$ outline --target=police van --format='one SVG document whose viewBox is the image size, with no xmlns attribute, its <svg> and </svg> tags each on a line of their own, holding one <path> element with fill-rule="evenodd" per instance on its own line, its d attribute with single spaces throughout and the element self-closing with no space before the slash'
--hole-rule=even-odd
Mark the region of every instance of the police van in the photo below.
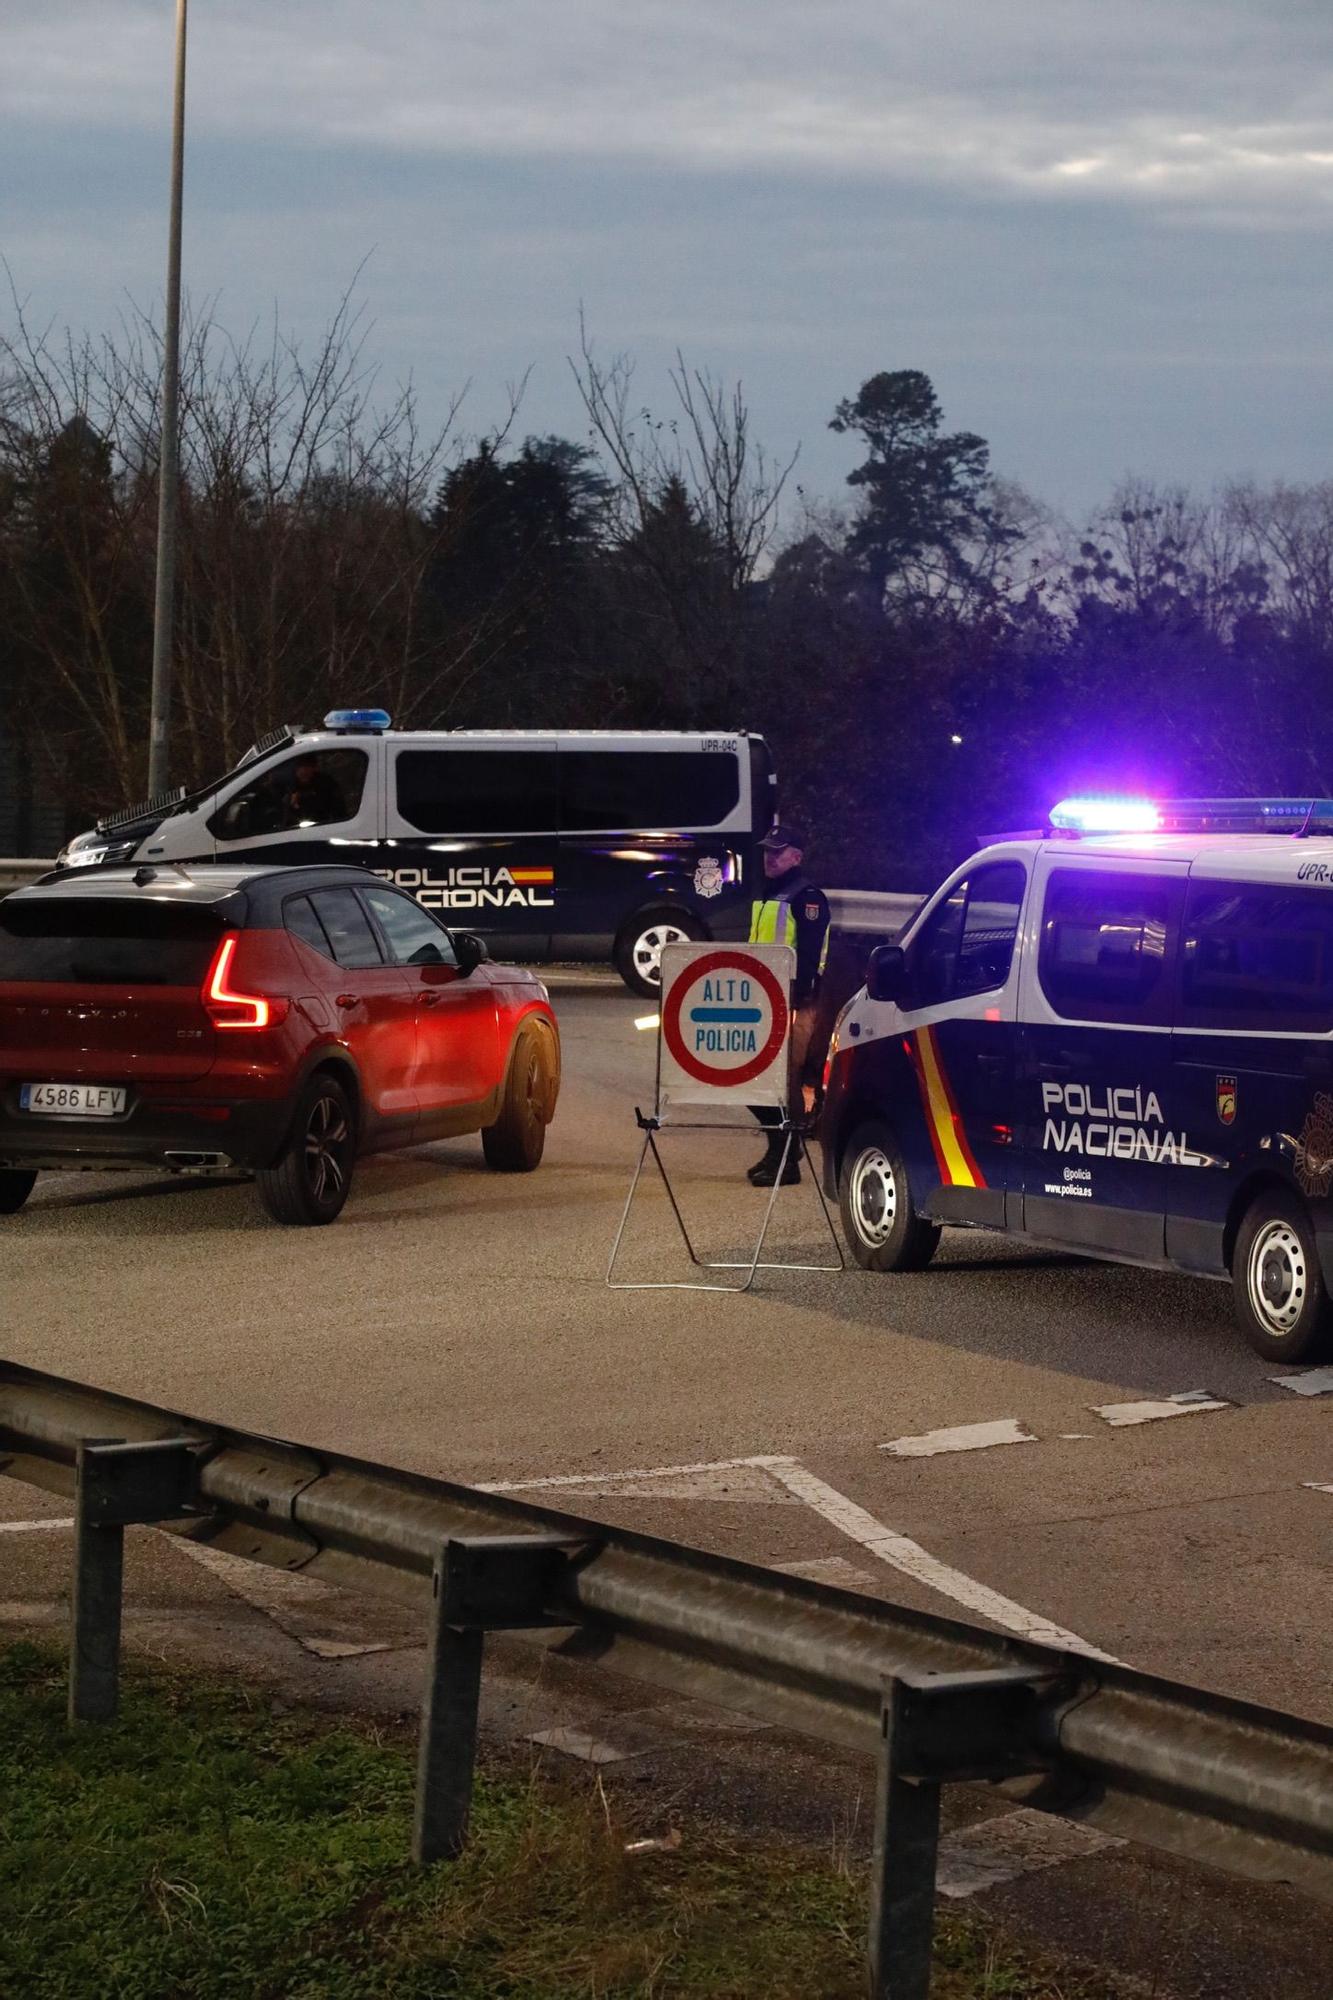
<svg viewBox="0 0 1333 2000">
<path fill-rule="evenodd" d="M 227 776 L 194 795 L 180 791 L 109 817 L 68 844 L 57 867 L 212 860 L 300 865 L 355 861 L 412 893 L 420 903 L 488 939 L 506 957 L 535 961 L 612 958 L 630 988 L 651 995 L 660 985 L 660 951 L 667 942 L 746 936 L 753 882 L 761 872 L 756 843 L 775 817 L 775 779 L 764 739 L 746 732 L 394 731 L 383 709 L 333 710 L 320 731 L 277 730 L 257 744 Z"/>
<path fill-rule="evenodd" d="M 882 1272 L 920 1269 L 930 1261 L 945 1223 L 1004 1230 L 1046 1247 L 1232 1281 L 1237 1315 L 1252 1346 L 1269 1361 L 1307 1361 L 1328 1348 L 1333 1284 L 1333 802 L 1307 799 L 1151 801 L 1072 799 L 1051 812 L 1049 833 L 1003 839 L 979 852 L 924 905 L 897 942 L 871 954 L 866 984 L 841 1013 L 828 1060 L 821 1128 L 826 1186 L 838 1195 L 846 1239 L 861 1266 Z"/>
</svg>

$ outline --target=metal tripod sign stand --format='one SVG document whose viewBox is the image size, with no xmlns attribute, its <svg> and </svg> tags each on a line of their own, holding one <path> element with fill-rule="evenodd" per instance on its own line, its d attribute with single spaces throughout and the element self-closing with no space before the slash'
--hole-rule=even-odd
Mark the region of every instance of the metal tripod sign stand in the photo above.
<svg viewBox="0 0 1333 2000">
<path fill-rule="evenodd" d="M 643 1141 L 610 1255 L 605 1282 L 613 1289 L 687 1289 L 737 1293 L 749 1290 L 759 1270 L 840 1271 L 846 1266 L 817 1172 L 812 1173 L 819 1205 L 838 1262 L 808 1263 L 765 1260 L 763 1255 L 780 1189 L 790 1163 L 808 1157 L 805 1132 L 799 1113 L 799 1088 L 790 1077 L 791 1012 L 788 997 L 795 970 L 795 951 L 788 945 L 675 945 L 663 948 L 654 1103 L 651 1113 L 634 1110 Z M 744 1129 L 717 1115 L 735 1108 L 776 1110 L 781 1121 L 767 1127 L 771 1137 L 781 1140 L 781 1153 L 752 1257 L 721 1261 L 700 1256 L 689 1231 L 657 1141 L 664 1130 L 743 1134 Z M 715 1280 L 631 1281 L 614 1276 L 620 1249 L 645 1166 L 650 1155 L 664 1186 L 677 1227 L 692 1264 L 701 1271 L 744 1273 L 740 1283 Z"/>
</svg>

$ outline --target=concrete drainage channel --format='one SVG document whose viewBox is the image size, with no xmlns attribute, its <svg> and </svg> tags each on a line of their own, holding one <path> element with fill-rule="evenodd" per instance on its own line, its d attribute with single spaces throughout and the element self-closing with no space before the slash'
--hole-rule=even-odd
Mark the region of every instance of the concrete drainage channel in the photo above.
<svg viewBox="0 0 1333 2000">
<path fill-rule="evenodd" d="M 1026 1807 L 1333 1902 L 1333 1729 L 1065 1651 L 1061 1652 L 522 1502 L 207 1423 L 11 1364 L 0 1364 L 0 1471 L 76 1501 L 70 1708 L 75 1720 L 110 1721 L 117 1702 L 123 1527 L 148 1522 L 213 1549 L 419 1608 L 430 1639 L 422 1704 L 414 1856 L 422 1864 L 457 1855 L 466 1839 L 486 1632 L 543 1629 L 625 1675 L 879 1758 L 868 1951 L 871 1993 L 881 2000 L 923 2000 L 928 1993 L 942 1785 L 980 1778 L 1018 1790 Z"/>
</svg>

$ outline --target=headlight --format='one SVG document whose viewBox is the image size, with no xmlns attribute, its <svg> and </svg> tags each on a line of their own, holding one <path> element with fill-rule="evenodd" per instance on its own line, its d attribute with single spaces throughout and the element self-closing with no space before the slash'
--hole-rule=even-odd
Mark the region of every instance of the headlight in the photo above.
<svg viewBox="0 0 1333 2000">
<path fill-rule="evenodd" d="M 74 837 L 56 858 L 56 869 L 72 869 L 122 861 L 130 857 L 138 844 L 136 840 L 110 842 L 91 833 L 87 833 Z"/>
</svg>

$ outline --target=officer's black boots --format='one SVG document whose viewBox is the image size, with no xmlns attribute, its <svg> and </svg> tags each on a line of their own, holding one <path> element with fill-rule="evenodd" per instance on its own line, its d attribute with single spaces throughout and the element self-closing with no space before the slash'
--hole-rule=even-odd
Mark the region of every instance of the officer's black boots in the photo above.
<svg viewBox="0 0 1333 2000">
<path fill-rule="evenodd" d="M 755 1188 L 771 1188 L 775 1183 L 787 1141 L 780 1133 L 774 1133 L 769 1138 L 766 1152 L 762 1159 L 748 1170 L 747 1178 Z M 799 1184 L 801 1178 L 795 1140 L 793 1137 L 785 1171 L 782 1175 L 782 1186 Z"/>
</svg>

